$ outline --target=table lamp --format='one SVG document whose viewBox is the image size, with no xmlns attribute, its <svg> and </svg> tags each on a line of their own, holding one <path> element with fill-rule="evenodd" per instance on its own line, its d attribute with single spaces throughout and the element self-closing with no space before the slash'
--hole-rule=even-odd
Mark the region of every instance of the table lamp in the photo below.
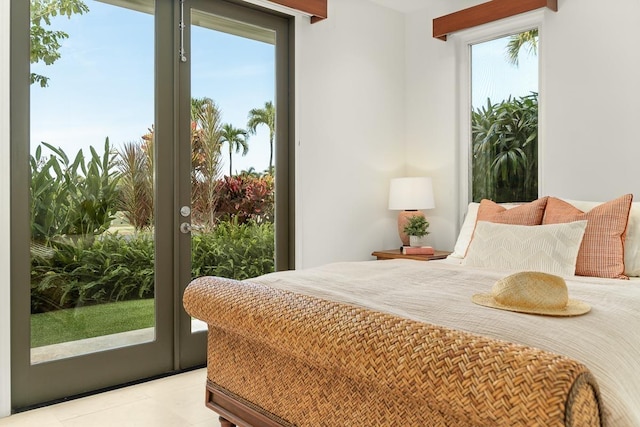
<svg viewBox="0 0 640 427">
<path fill-rule="evenodd" d="M 403 245 L 405 246 L 409 245 L 409 236 L 404 232 L 404 228 L 409 218 L 416 215 L 424 217 L 424 213 L 418 209 L 430 209 L 435 208 L 432 183 L 431 177 L 405 177 L 403 178 L 395 178 L 391 180 L 389 194 L 389 201 L 388 208 L 391 210 L 400 210 L 397 222 L 399 235 Z"/>
</svg>

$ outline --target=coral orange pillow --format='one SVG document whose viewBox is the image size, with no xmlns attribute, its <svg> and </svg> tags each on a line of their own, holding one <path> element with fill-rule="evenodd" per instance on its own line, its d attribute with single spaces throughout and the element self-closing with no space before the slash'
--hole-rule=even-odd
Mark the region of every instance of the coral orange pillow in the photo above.
<svg viewBox="0 0 640 427">
<path fill-rule="evenodd" d="M 483 221 L 506 224 L 517 225 L 541 225 L 548 197 L 544 197 L 528 203 L 508 209 L 490 200 L 484 199 L 480 202 L 476 221 Z"/>
<path fill-rule="evenodd" d="M 475 226 L 478 221 L 515 225 L 524 225 L 528 226 L 541 225 L 548 197 L 545 197 L 517 206 L 508 209 L 488 199 L 482 199 L 479 205 L 473 232 L 470 241 L 473 241 L 473 233 L 475 233 Z M 468 245 L 465 251 L 465 258 L 468 251 Z"/>
<path fill-rule="evenodd" d="M 631 204 L 633 197 L 631 193 L 599 205 L 585 213 L 565 201 L 552 197 L 548 200 L 542 224 L 550 224 L 563 223 L 581 220 L 587 220 L 587 225 L 576 263 L 576 275 L 609 278 L 628 279 L 624 272 L 624 243 Z"/>
</svg>

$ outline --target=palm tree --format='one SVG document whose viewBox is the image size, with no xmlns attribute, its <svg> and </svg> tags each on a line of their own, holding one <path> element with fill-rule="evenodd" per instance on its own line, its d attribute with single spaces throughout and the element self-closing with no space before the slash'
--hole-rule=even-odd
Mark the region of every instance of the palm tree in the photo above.
<svg viewBox="0 0 640 427">
<path fill-rule="evenodd" d="M 269 172 L 272 173 L 273 163 L 273 147 L 275 131 L 275 109 L 272 102 L 268 101 L 262 109 L 252 109 L 249 113 L 249 118 L 247 124 L 247 129 L 250 134 L 255 134 L 258 125 L 263 124 L 269 128 L 270 157 L 269 162 Z"/>
<path fill-rule="evenodd" d="M 221 131 L 221 137 L 220 142 L 222 143 L 226 142 L 228 144 L 229 152 L 229 176 L 232 176 L 232 156 L 234 149 L 237 154 L 242 148 L 242 154 L 243 156 L 247 154 L 249 148 L 247 140 L 247 133 L 244 129 L 236 128 L 230 124 L 223 124 Z"/>
<path fill-rule="evenodd" d="M 252 166 L 247 169 L 240 172 L 239 176 L 244 177 L 255 178 L 259 178 L 263 176 L 260 172 L 256 171 L 254 167 Z"/>
<path fill-rule="evenodd" d="M 221 113 L 217 105 L 212 99 L 206 97 L 191 99 L 191 134 L 192 156 L 192 204 L 193 210 L 192 217 L 206 227 L 212 227 L 215 222 L 215 207 L 218 198 L 217 185 L 217 180 L 220 171 L 221 139 Z"/>
<path fill-rule="evenodd" d="M 507 61 L 513 65 L 518 66 L 519 62 L 519 56 L 520 50 L 527 45 L 529 54 L 537 55 L 538 35 L 538 29 L 536 28 L 531 30 L 512 35 L 510 38 L 506 48 Z"/>
</svg>

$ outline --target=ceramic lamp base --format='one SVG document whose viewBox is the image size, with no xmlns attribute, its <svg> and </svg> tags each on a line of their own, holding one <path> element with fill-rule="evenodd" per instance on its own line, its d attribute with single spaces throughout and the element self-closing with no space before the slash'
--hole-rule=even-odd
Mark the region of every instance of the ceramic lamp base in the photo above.
<svg viewBox="0 0 640 427">
<path fill-rule="evenodd" d="M 399 212 L 398 217 L 397 223 L 398 227 L 398 233 L 404 247 L 410 245 L 410 239 L 408 235 L 403 231 L 409 219 L 414 216 L 420 216 L 425 217 L 424 213 L 420 211 L 416 210 L 405 210 Z"/>
</svg>

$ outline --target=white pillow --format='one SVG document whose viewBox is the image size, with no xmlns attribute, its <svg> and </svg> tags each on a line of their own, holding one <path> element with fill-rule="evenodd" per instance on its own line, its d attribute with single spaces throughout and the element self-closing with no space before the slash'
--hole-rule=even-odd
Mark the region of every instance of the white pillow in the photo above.
<svg viewBox="0 0 640 427">
<path fill-rule="evenodd" d="M 634 202 L 631 206 L 627 227 L 624 248 L 625 275 L 632 277 L 636 277 L 640 276 L 640 202 Z M 566 199 L 561 199 L 586 213 L 603 202 L 578 201 Z"/>
<path fill-rule="evenodd" d="M 470 266 L 504 270 L 537 271 L 564 276 L 575 276 L 575 269 L 578 253 L 586 227 L 587 221 L 578 221 L 567 223 L 532 226 L 512 225 L 478 221 L 475 228 L 475 233 L 462 264 Z"/>
<path fill-rule="evenodd" d="M 455 245 L 453 253 L 449 255 L 449 258 L 463 259 L 464 258 L 472 238 L 475 227 L 477 215 L 480 203 L 476 202 L 471 202 L 468 206 L 467 213 L 464 220 Z M 517 203 L 500 203 L 499 205 L 509 209 L 520 205 Z"/>
</svg>

